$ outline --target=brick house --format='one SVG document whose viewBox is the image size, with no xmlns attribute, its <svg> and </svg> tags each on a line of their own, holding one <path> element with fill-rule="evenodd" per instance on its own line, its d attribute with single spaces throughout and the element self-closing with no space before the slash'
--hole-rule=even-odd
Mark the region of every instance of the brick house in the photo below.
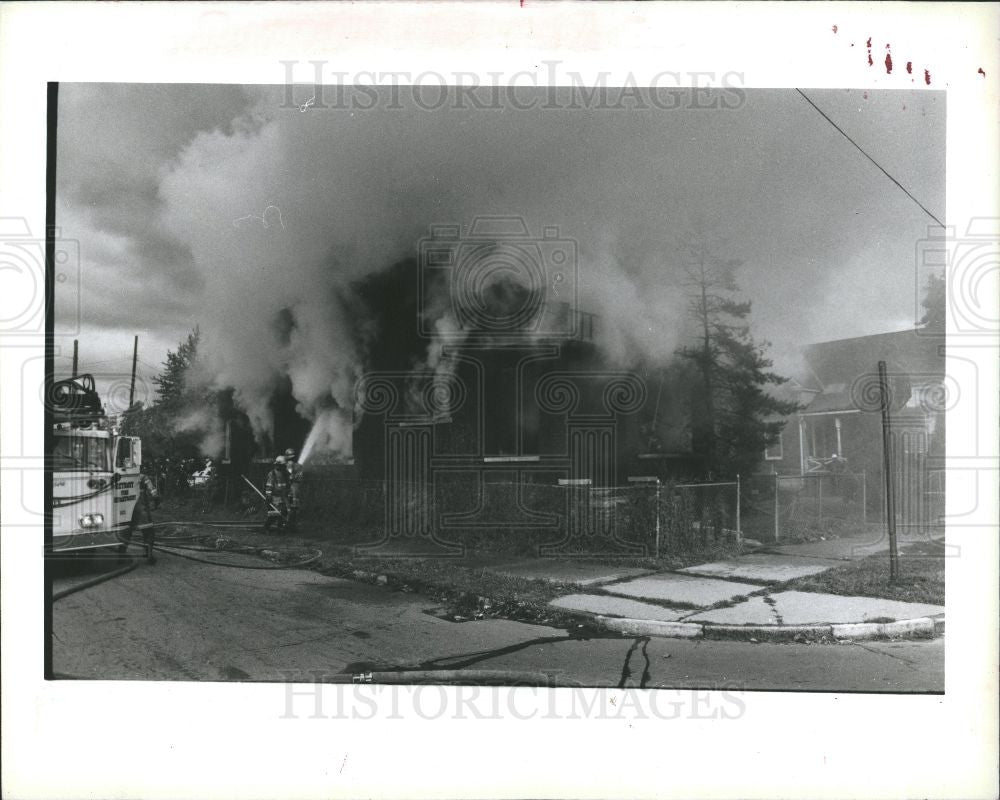
<svg viewBox="0 0 1000 800">
<path fill-rule="evenodd" d="M 784 389 L 804 408 L 787 422 L 777 443 L 765 451 L 761 472 L 783 475 L 821 475 L 844 471 L 864 475 L 870 505 L 881 503 L 883 457 L 881 408 L 877 374 L 878 361 L 885 360 L 889 379 L 894 471 L 910 486 L 916 486 L 923 503 L 932 494 L 939 502 L 943 497 L 943 470 L 933 468 L 935 459 L 944 456 L 946 390 L 944 336 L 914 329 L 811 344 L 803 349 L 803 369 Z"/>
</svg>

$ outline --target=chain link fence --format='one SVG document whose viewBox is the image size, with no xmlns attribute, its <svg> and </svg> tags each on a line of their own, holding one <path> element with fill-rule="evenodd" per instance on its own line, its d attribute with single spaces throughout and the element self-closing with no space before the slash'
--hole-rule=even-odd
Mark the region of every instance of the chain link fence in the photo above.
<svg viewBox="0 0 1000 800">
<path fill-rule="evenodd" d="M 436 541 L 443 546 L 495 552 L 653 557 L 704 549 L 740 539 L 739 482 L 719 482 L 702 484 L 659 482 L 655 478 L 634 480 L 621 487 L 594 487 L 587 481 L 534 480 L 531 475 L 505 481 L 484 480 L 475 471 L 459 472 L 431 482 L 418 482 L 353 479 L 315 468 L 307 470 L 302 484 L 300 522 L 328 525 L 339 541 L 365 545 L 400 539 Z M 248 517 L 263 516 L 263 502 L 247 486 L 240 499 L 242 513 Z M 250 479 L 262 487 L 264 474 L 253 474 Z"/>
<path fill-rule="evenodd" d="M 855 535 L 885 522 L 883 476 L 877 472 L 846 472 L 793 475 L 760 474 L 749 476 L 744 483 L 743 533 L 749 538 L 765 542 L 786 541 Z M 924 455 L 916 454 L 899 460 L 893 475 L 897 527 L 902 530 L 922 534 L 939 524 L 944 511 L 944 470 L 927 470 Z"/>
<path fill-rule="evenodd" d="M 869 505 L 867 476 L 865 472 L 845 472 L 840 473 L 791 475 L 764 474 L 750 475 L 745 482 L 745 509 L 743 529 L 747 537 L 761 541 L 802 540 L 864 529 L 869 520 L 878 521 L 877 513 L 872 515 Z"/>
</svg>

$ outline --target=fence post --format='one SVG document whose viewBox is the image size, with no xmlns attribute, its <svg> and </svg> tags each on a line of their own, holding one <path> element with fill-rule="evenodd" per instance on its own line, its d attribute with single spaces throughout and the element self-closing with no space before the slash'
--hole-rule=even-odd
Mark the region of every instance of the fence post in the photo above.
<svg viewBox="0 0 1000 800">
<path fill-rule="evenodd" d="M 774 534 L 775 542 L 780 541 L 779 510 L 778 487 L 779 475 L 774 471 L 774 492 L 773 496 L 774 518 Z"/>
<path fill-rule="evenodd" d="M 739 545 L 742 541 L 741 522 L 741 482 L 739 473 L 736 474 L 736 526 L 737 542 Z"/>
<path fill-rule="evenodd" d="M 817 477 L 818 487 L 818 523 L 822 526 L 823 510 L 823 495 L 822 491 L 823 485 L 823 475 L 821 474 Z"/>
<path fill-rule="evenodd" d="M 660 553 L 660 486 L 661 482 L 659 478 L 656 479 L 655 494 L 655 506 L 656 510 L 655 531 L 655 557 L 658 558 Z"/>
<path fill-rule="evenodd" d="M 862 504 L 863 524 L 866 525 L 867 521 L 866 482 L 866 470 L 862 469 Z"/>
</svg>

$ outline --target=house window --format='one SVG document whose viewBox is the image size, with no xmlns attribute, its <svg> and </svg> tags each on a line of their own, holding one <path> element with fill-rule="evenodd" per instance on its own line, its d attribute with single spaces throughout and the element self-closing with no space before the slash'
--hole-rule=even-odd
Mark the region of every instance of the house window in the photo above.
<svg viewBox="0 0 1000 800">
<path fill-rule="evenodd" d="M 764 454 L 765 460 L 772 461 L 783 460 L 783 451 L 782 434 L 779 433 L 777 441 L 773 444 L 765 448 Z"/>
</svg>

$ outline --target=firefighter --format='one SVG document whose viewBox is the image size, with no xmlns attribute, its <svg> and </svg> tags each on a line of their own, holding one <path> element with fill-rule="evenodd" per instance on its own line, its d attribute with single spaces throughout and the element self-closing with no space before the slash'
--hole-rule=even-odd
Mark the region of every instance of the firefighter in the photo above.
<svg viewBox="0 0 1000 800">
<path fill-rule="evenodd" d="M 143 529 L 143 542 L 146 552 L 146 557 L 149 563 L 155 563 L 154 547 L 155 543 L 155 534 L 152 525 L 152 515 L 150 505 L 157 509 L 160 505 L 160 497 L 155 485 L 148 473 L 146 465 L 141 465 L 138 480 L 138 497 L 134 509 L 129 532 L 125 541 L 126 545 L 131 541 L 134 531 L 139 527 L 140 517 L 140 507 L 144 510 L 147 524 Z"/>
<path fill-rule="evenodd" d="M 276 522 L 280 533 L 284 529 L 288 516 L 290 487 L 289 476 L 284 456 L 278 455 L 275 460 L 274 465 L 266 477 L 265 486 L 265 497 L 268 504 L 266 511 L 267 515 L 264 525 L 265 532 L 269 531 L 272 523 Z"/>
<path fill-rule="evenodd" d="M 152 522 L 152 517 L 150 507 L 151 503 L 155 509 L 159 509 L 160 505 L 160 499 L 158 491 L 153 481 L 149 475 L 146 465 L 141 465 L 140 470 L 139 482 L 140 498 L 148 522 Z"/>
<path fill-rule="evenodd" d="M 289 448 L 284 453 L 289 478 L 290 490 L 289 495 L 290 503 L 288 524 L 289 530 L 295 530 L 301 499 L 301 486 L 303 470 L 302 465 L 296 461 L 296 453 L 294 449 Z"/>
</svg>

